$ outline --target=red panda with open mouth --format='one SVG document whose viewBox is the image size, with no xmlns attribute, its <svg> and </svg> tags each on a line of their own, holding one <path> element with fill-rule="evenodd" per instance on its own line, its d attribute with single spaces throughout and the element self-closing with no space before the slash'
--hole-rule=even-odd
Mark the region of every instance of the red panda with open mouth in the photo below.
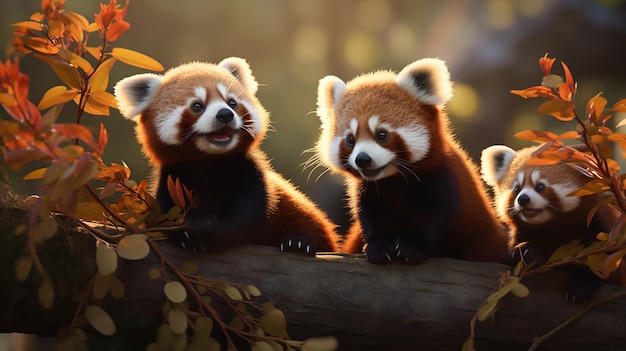
<svg viewBox="0 0 626 351">
<path fill-rule="evenodd" d="M 135 121 L 137 137 L 145 153 L 155 168 L 156 196 L 162 211 L 167 212 L 174 204 L 170 197 L 167 186 L 168 176 L 176 179 L 193 191 L 192 203 L 184 221 L 185 231 L 168 232 L 168 238 L 174 245 L 196 252 L 212 251 L 233 244 L 256 244 L 280 247 L 284 251 L 301 251 L 312 255 L 317 250 L 336 251 L 335 226 L 317 206 L 272 168 L 264 153 L 258 147 L 265 134 L 269 121 L 268 114 L 255 96 L 258 85 L 246 61 L 232 56 L 216 64 L 193 62 L 171 69 L 163 75 L 140 74 L 123 79 L 116 84 L 115 93 L 120 111 L 125 117 Z"/>
<path fill-rule="evenodd" d="M 510 228 L 510 245 L 512 252 L 517 260 L 523 257 L 526 262 L 545 263 L 558 247 L 579 238 L 584 246 L 592 243 L 600 232 L 608 233 L 619 216 L 618 212 L 609 206 L 600 207 L 588 226 L 587 221 L 589 212 L 602 201 L 602 195 L 570 196 L 572 192 L 579 189 L 592 179 L 570 165 L 565 163 L 546 165 L 532 165 L 528 163 L 537 147 L 529 147 L 516 151 L 504 145 L 494 145 L 483 150 L 481 158 L 481 171 L 485 182 L 494 189 L 494 205 L 499 216 Z M 572 272 L 568 278 L 565 289 L 566 298 L 573 302 L 585 302 L 592 298 L 595 291 L 605 282 L 584 265 L 567 268 Z M 620 285 L 626 284 L 626 265 L 622 264 L 618 271 L 609 278 L 609 282 Z M 514 248 L 521 243 L 528 243 L 518 250 Z"/>
<path fill-rule="evenodd" d="M 318 152 L 311 162 L 320 161 L 333 171 L 346 175 L 349 203 L 353 224 L 341 250 L 350 253 L 362 252 L 364 245 L 367 260 L 373 263 L 397 262 L 415 264 L 431 256 L 451 257 L 477 261 L 507 262 L 507 238 L 502 225 L 495 217 L 476 167 L 454 138 L 443 105 L 452 97 L 452 85 L 444 61 L 428 58 L 411 63 L 399 72 L 381 71 L 362 75 L 346 83 L 336 76 L 323 77 L 319 82 L 317 113 L 322 122 L 322 132 L 316 147 Z"/>
</svg>

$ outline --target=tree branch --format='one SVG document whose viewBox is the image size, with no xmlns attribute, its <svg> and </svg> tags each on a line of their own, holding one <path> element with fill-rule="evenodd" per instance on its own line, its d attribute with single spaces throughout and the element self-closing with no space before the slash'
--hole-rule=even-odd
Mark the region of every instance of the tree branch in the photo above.
<svg viewBox="0 0 626 351">
<path fill-rule="evenodd" d="M 316 258 L 295 254 L 280 253 L 276 248 L 249 246 L 240 247 L 223 254 L 193 255 L 159 241 L 162 252 L 177 266 L 186 261 L 196 262 L 200 268 L 198 274 L 211 279 L 240 284 L 252 284 L 259 288 L 263 295 L 260 301 L 270 301 L 286 314 L 290 336 L 295 339 L 330 335 L 338 338 L 340 350 L 364 349 L 379 350 L 430 349 L 459 350 L 469 333 L 470 320 L 482 302 L 498 285 L 498 273 L 511 268 L 499 264 L 466 262 L 452 259 L 432 259 L 418 266 L 372 265 L 361 257 L 321 254 Z M 94 261 L 95 243 L 92 237 L 66 223 L 55 237 L 38 246 L 40 256 L 55 285 L 55 303 L 51 310 L 43 310 L 37 301 L 37 292 L 41 279 L 33 271 L 25 282 L 15 280 L 15 261 L 25 253 L 25 235 L 14 235 L 14 229 L 27 220 L 26 211 L 10 205 L 0 208 L 0 287 L 0 331 L 56 336 L 59 328 L 69 324 L 87 284 L 96 270 Z M 534 338 L 545 334 L 586 307 L 567 303 L 561 293 L 566 278 L 562 273 L 550 272 L 524 279 L 531 292 L 527 298 L 504 297 L 494 321 L 478 323 L 476 330 L 476 350 L 526 350 L 532 343 Z M 125 296 L 122 300 L 109 299 L 105 307 L 118 326 L 117 335 L 105 340 L 119 346 L 154 341 L 156 328 L 163 320 L 161 308 L 164 302 L 163 280 L 149 280 L 148 271 L 152 268 L 160 268 L 160 260 L 152 254 L 142 261 L 122 261 L 117 273 L 126 286 Z M 626 313 L 626 300 L 622 298 L 602 304 L 542 343 L 542 348 L 577 350 L 600 349 L 619 349 L 626 345 L 626 334 L 623 329 Z M 626 292 L 626 288 L 605 285 L 597 294 L 596 300 Z"/>
</svg>

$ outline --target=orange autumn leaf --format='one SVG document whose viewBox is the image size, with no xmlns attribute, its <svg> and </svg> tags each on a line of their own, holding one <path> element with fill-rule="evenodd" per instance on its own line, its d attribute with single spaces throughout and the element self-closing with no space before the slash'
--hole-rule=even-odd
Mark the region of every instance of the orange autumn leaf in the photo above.
<svg viewBox="0 0 626 351">
<path fill-rule="evenodd" d="M 586 107 L 586 114 L 588 119 L 594 123 L 598 124 L 603 114 L 605 107 L 607 103 L 607 100 L 598 94 L 589 100 Z"/>
<path fill-rule="evenodd" d="M 544 76 L 546 76 L 550 74 L 552 66 L 556 59 L 554 58 L 548 58 L 548 54 L 546 53 L 543 57 L 539 59 L 539 64 L 542 70 Z"/>
<path fill-rule="evenodd" d="M 11 26 L 20 27 L 38 31 L 41 31 L 43 28 L 43 24 L 33 21 L 24 21 L 16 23 L 9 25 Z"/>
<path fill-rule="evenodd" d="M 535 86 L 526 89 L 520 90 L 511 90 L 510 92 L 513 94 L 518 95 L 524 98 L 549 97 L 547 98 L 556 99 L 557 97 L 549 87 L 543 86 Z"/>
<path fill-rule="evenodd" d="M 611 110 L 617 112 L 626 112 L 626 99 L 623 99 L 614 104 Z"/>
<path fill-rule="evenodd" d="M 108 86 L 109 74 L 115 63 L 117 59 L 113 58 L 109 58 L 98 66 L 90 79 L 91 91 L 102 91 L 106 90 L 107 86 Z"/>
<path fill-rule="evenodd" d="M 64 62 L 57 60 L 52 57 L 43 55 L 35 55 L 35 59 L 36 58 L 51 66 L 56 75 L 61 79 L 61 81 L 70 87 L 80 90 L 82 87 L 82 79 L 78 73 L 76 72 L 75 68 Z"/>
<path fill-rule="evenodd" d="M 112 94 L 105 91 L 94 91 L 89 94 L 89 98 L 88 102 L 94 103 L 94 102 L 99 104 L 105 106 L 113 108 L 117 108 L 117 102 L 116 98 Z"/>
<path fill-rule="evenodd" d="M 136 67 L 154 71 L 163 71 L 164 67 L 157 61 L 148 56 L 133 50 L 122 48 L 113 48 L 111 54 L 112 56 L 125 63 Z"/>
<path fill-rule="evenodd" d="M 572 96 L 575 95 L 577 88 L 576 82 L 575 82 L 571 73 L 567 65 L 563 62 L 561 62 L 563 69 L 565 73 L 566 83 L 570 92 Z"/>
<path fill-rule="evenodd" d="M 514 136 L 519 139 L 528 140 L 538 142 L 547 142 L 559 139 L 558 138 L 558 135 L 550 132 L 538 130 L 525 130 L 527 131 L 522 131 L 515 134 Z"/>
<path fill-rule="evenodd" d="M 75 90 L 69 90 L 64 86 L 56 86 L 51 88 L 47 91 L 39 102 L 38 107 L 41 111 L 49 108 L 55 105 L 61 104 L 71 100 L 79 94 L 79 92 Z"/>
<path fill-rule="evenodd" d="M 537 110 L 537 114 L 549 114 L 558 119 L 562 121 L 568 121 L 573 120 L 576 116 L 574 110 L 574 105 L 572 102 L 559 99 L 555 99 L 544 102 Z"/>
</svg>

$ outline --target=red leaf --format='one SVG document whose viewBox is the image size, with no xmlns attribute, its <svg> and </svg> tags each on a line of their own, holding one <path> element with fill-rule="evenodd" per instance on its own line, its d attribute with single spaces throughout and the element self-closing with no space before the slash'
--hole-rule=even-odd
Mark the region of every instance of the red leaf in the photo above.
<svg viewBox="0 0 626 351">
<path fill-rule="evenodd" d="M 106 129 L 105 129 L 103 124 L 101 122 L 100 127 L 100 129 L 98 141 L 98 149 L 96 150 L 99 154 L 103 154 L 104 152 L 105 147 L 108 142 L 108 134 Z"/>
<path fill-rule="evenodd" d="M 539 64 L 542 70 L 544 76 L 546 76 L 550 74 L 551 70 L 551 68 L 556 59 L 554 58 L 548 58 L 548 54 L 546 53 L 543 57 L 539 59 Z"/>
<path fill-rule="evenodd" d="M 573 95 L 575 95 L 577 87 L 572 75 L 567 65 L 563 62 L 561 62 L 565 73 L 566 82 L 573 97 Z"/>
<path fill-rule="evenodd" d="M 92 149 L 97 150 L 99 149 L 99 145 L 95 141 L 89 129 L 83 126 L 77 124 L 71 123 L 66 124 L 55 124 L 52 128 L 54 132 L 60 133 L 69 137 L 78 139 L 84 142 L 92 148 Z"/>
</svg>

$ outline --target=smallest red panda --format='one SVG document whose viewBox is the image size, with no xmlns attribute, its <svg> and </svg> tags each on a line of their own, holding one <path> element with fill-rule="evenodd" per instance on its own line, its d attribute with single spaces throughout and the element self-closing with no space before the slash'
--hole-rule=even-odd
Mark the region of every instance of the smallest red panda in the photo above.
<svg viewBox="0 0 626 351">
<path fill-rule="evenodd" d="M 569 194 L 585 185 L 591 179 L 568 164 L 562 163 L 550 165 L 530 165 L 529 161 L 537 147 L 529 147 L 516 151 L 504 145 L 494 145 L 483 150 L 481 158 L 481 169 L 483 180 L 494 189 L 494 205 L 499 216 L 510 228 L 510 248 L 519 261 L 519 250 L 513 249 L 518 243 L 529 242 L 521 248 L 522 255 L 527 262 L 545 263 L 557 248 L 575 239 L 580 239 L 582 244 L 587 245 L 594 241 L 598 232 L 609 232 L 618 215 L 610 206 L 602 206 L 587 227 L 587 215 L 602 199 L 602 195 L 598 194 L 583 196 L 569 196 Z M 586 302 L 605 281 L 598 277 L 585 265 L 568 268 L 572 271 L 565 287 L 566 298 L 573 302 Z M 624 284 L 617 272 L 609 281 L 613 283 Z"/>
</svg>

